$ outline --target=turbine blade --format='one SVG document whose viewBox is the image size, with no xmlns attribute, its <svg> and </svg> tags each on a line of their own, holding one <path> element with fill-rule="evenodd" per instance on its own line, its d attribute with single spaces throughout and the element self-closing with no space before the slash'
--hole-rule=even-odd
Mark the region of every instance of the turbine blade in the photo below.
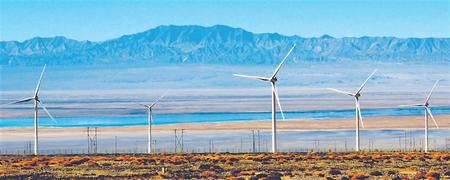
<svg viewBox="0 0 450 180">
<path fill-rule="evenodd" d="M 422 104 L 412 104 L 408 105 L 399 105 L 399 107 L 421 107 L 425 105 Z"/>
<path fill-rule="evenodd" d="M 431 112 L 431 110 L 427 107 L 425 107 L 426 110 L 429 115 L 433 121 L 437 128 L 439 128 L 439 127 L 435 119 L 434 118 L 434 117 Z"/>
<path fill-rule="evenodd" d="M 424 104 L 427 104 L 429 101 L 433 91 L 437 85 L 440 80 L 437 80 L 433 86 L 430 92 L 429 91 L 429 95 L 428 95 L 426 100 Z"/>
<path fill-rule="evenodd" d="M 377 69 L 375 69 L 363 83 L 359 88 L 355 94 L 356 94 L 360 93 L 363 88 L 367 82 L 369 79 L 370 81 L 370 79 L 377 71 Z"/>
<path fill-rule="evenodd" d="M 275 78 L 275 77 L 279 71 L 286 60 L 293 50 L 295 48 L 296 44 L 294 44 L 282 60 L 281 62 L 275 70 L 270 78 L 271 79 Z"/>
<path fill-rule="evenodd" d="M 356 96 L 354 94 L 349 92 L 336 89 L 332 88 L 326 88 L 329 90 L 334 91 L 339 93 L 344 94 L 351 96 Z"/>
<path fill-rule="evenodd" d="M 166 97 L 164 96 L 168 93 L 166 92 L 158 98 L 154 103 L 153 102 L 151 106 L 150 104 L 150 108 L 154 106 L 155 104 L 156 106 L 156 103 L 160 101 L 163 97 Z"/>
<path fill-rule="evenodd" d="M 34 99 L 35 98 L 27 98 L 25 99 L 24 99 L 17 101 L 9 103 L 7 104 L 17 104 L 30 101 Z"/>
<path fill-rule="evenodd" d="M 357 101 L 357 108 L 359 119 L 361 123 L 362 128 L 365 128 L 362 117 L 361 112 L 360 104 L 358 100 Z"/>
<path fill-rule="evenodd" d="M 40 89 L 41 81 L 43 77 L 44 72 L 46 68 L 46 66 L 45 64 L 43 68 L 39 79 L 35 90 L 35 96 L 37 96 L 37 93 L 38 95 Z"/>
<path fill-rule="evenodd" d="M 260 80 L 265 81 L 269 81 L 270 79 L 270 78 L 255 76 L 246 75 L 238 74 L 232 74 L 235 76 L 247 78 Z"/>
<path fill-rule="evenodd" d="M 151 107 L 149 105 L 141 103 L 137 103 L 137 104 L 145 107 L 147 108 Z"/>
<path fill-rule="evenodd" d="M 37 101 L 38 103 L 41 107 L 47 114 L 54 123 L 58 123 L 57 122 L 49 112 L 42 102 L 41 101 Z"/>
<path fill-rule="evenodd" d="M 278 94 L 278 92 L 277 88 L 273 85 L 272 86 L 272 90 L 274 91 L 276 100 L 277 100 L 277 103 L 280 110 L 281 116 L 282 114 L 282 119 L 285 120 L 285 118 L 281 105 Z"/>
</svg>

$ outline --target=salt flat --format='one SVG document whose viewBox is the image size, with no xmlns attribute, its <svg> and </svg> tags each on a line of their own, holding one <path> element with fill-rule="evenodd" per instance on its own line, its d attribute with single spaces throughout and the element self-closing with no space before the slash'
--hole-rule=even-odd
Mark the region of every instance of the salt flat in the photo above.
<svg viewBox="0 0 450 180">
<path fill-rule="evenodd" d="M 259 146 L 262 151 L 267 151 L 270 144 L 270 121 L 266 120 L 261 121 L 239 122 L 203 123 L 189 124 L 159 125 L 153 126 L 153 133 L 159 152 L 174 152 L 174 129 L 178 129 L 178 133 L 184 128 L 185 151 L 207 152 L 210 147 L 209 141 L 213 141 L 216 151 L 231 151 L 235 152 L 242 151 L 241 147 L 247 151 L 251 148 L 252 140 L 251 130 L 260 130 L 260 136 Z M 281 151 L 305 151 L 309 149 L 319 148 L 323 150 L 331 149 L 350 150 L 354 145 L 354 119 L 323 119 L 319 120 L 309 119 L 278 121 L 279 143 Z M 361 131 L 363 149 L 372 149 L 397 150 L 404 147 L 399 145 L 406 142 L 409 150 L 422 148 L 423 138 L 423 116 L 409 116 L 407 117 L 373 117 L 365 119 L 365 128 Z M 115 147 L 115 138 L 118 138 L 118 148 L 123 152 L 146 152 L 147 126 L 128 126 L 126 127 L 99 127 L 98 131 L 99 145 L 100 152 L 112 152 Z M 40 131 L 41 148 L 44 153 L 86 152 L 87 140 L 86 128 L 48 128 L 42 127 Z M 32 142 L 32 128 L 0 128 L 1 135 L 0 142 L 2 152 L 23 152 L 27 143 Z M 435 149 L 447 149 L 450 138 L 450 115 L 438 115 L 436 119 L 441 129 L 435 129 L 430 121 L 430 144 Z"/>
</svg>

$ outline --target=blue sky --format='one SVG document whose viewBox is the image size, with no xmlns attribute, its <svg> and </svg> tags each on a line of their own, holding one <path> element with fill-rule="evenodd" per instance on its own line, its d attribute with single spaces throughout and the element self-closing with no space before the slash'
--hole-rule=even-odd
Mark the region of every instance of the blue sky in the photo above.
<svg viewBox="0 0 450 180">
<path fill-rule="evenodd" d="M 425 0 L 421 1 L 407 0 L 370 0 L 348 1 L 317 0 L 277 1 L 237 1 L 227 0 L 209 1 L 205 0 L 199 1 L 156 1 L 83 0 L 55 0 L 35 1 L 13 0 L 0 0 L 1 10 L 1 25 L 0 40 L 25 40 L 36 36 L 47 37 L 60 35 L 79 40 L 85 40 L 100 41 L 118 37 L 125 34 L 130 34 L 147 30 L 156 26 L 172 24 L 181 25 L 192 24 L 208 26 L 220 24 L 243 28 L 253 32 L 275 32 L 287 35 L 299 35 L 305 37 L 315 37 L 327 34 L 338 37 L 383 36 L 410 37 L 450 37 L 450 0 Z"/>
</svg>

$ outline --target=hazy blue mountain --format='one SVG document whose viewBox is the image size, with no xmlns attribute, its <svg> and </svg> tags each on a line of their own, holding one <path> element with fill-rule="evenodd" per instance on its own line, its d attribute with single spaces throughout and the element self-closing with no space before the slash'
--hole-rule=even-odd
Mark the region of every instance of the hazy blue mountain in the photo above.
<svg viewBox="0 0 450 180">
<path fill-rule="evenodd" d="M 205 27 L 193 25 L 181 26 L 161 26 L 147 31 L 129 35 L 101 42 L 81 41 L 74 40 L 63 37 L 42 38 L 38 37 L 21 42 L 13 41 L 0 41 L 0 65 L 22 65 L 51 64 L 72 65 L 95 64 L 136 63 L 146 62 L 162 64 L 171 63 L 179 64 L 185 63 L 220 64 L 270 64 L 277 63 L 293 44 L 297 42 L 297 47 L 294 51 L 290 63 L 297 63 L 301 61 L 330 61 L 353 60 L 365 60 L 391 62 L 450 62 L 450 38 L 406 38 L 384 37 L 355 37 L 337 38 L 327 35 L 315 38 L 305 38 L 297 36 L 286 36 L 275 33 L 264 33 L 258 34 L 246 31 L 242 29 L 220 25 Z"/>
</svg>

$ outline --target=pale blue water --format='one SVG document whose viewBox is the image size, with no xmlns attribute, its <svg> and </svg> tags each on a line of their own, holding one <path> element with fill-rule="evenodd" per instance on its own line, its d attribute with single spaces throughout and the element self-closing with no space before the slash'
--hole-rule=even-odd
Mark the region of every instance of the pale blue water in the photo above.
<svg viewBox="0 0 450 180">
<path fill-rule="evenodd" d="M 267 119 L 271 118 L 271 112 L 248 112 L 242 113 L 220 112 L 214 113 L 197 113 L 175 114 L 155 114 L 153 118 L 155 124 L 168 124 L 191 123 L 217 122 L 238 121 L 246 121 Z M 58 123 L 55 123 L 46 117 L 40 117 L 39 122 L 39 126 L 54 127 L 81 127 L 96 126 L 100 127 L 111 126 L 134 126 L 147 124 L 147 117 L 146 113 L 141 115 L 118 116 L 88 117 L 90 116 L 77 117 L 55 117 Z M 353 108 L 348 110 L 317 110 L 309 111 L 285 112 L 286 119 L 297 118 L 312 118 L 316 119 L 335 118 L 349 118 L 354 117 L 354 112 Z M 362 109 L 363 117 L 386 116 L 408 116 L 423 115 L 423 108 L 384 108 L 382 109 Z M 26 117 L 24 118 L 0 118 L 0 128 L 15 127 L 29 127 L 33 126 L 33 117 Z M 450 114 L 450 106 L 448 107 L 433 107 L 432 111 L 434 115 Z M 277 118 L 281 119 L 281 115 L 279 113 Z"/>
</svg>

